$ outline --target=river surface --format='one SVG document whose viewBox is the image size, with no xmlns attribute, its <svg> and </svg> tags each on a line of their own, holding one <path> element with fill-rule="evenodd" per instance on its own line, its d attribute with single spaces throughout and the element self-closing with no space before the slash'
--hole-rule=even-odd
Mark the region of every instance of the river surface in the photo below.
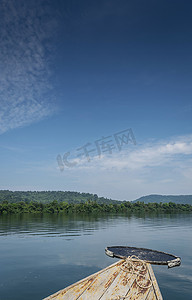
<svg viewBox="0 0 192 300">
<path fill-rule="evenodd" d="M 152 266 L 157 279 L 163 298 L 171 300 L 192 300 L 192 214 L 171 214 L 155 215 L 92 215 L 76 216 L 54 215 L 24 215 L 0 216 L 0 300 L 36 300 L 41 299 L 117 261 L 118 260 L 106 256 L 104 250 L 106 246 L 123 245 L 149 248 L 163 251 L 174 254 L 181 257 L 182 261 L 181 266 L 170 269 L 165 266 Z"/>
</svg>

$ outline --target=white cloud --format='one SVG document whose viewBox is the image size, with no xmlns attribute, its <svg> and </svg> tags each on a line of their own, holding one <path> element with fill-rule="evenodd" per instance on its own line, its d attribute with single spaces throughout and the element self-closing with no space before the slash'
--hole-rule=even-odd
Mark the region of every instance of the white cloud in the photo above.
<svg viewBox="0 0 192 300">
<path fill-rule="evenodd" d="M 185 137 L 178 137 L 177 140 L 165 141 L 160 142 L 156 143 L 139 146 L 139 145 L 131 148 L 130 150 L 128 146 L 125 150 L 108 155 L 103 154 L 100 158 L 96 156 L 92 157 L 89 164 L 85 158 L 81 159 L 75 159 L 71 162 L 76 162 L 78 168 L 83 169 L 96 169 L 94 168 L 105 170 L 115 169 L 118 170 L 124 170 L 128 169 L 133 170 L 142 169 L 146 167 L 153 167 L 169 165 L 177 165 L 182 158 L 182 162 L 189 158 L 188 156 L 192 154 L 192 136 L 187 136 Z"/>
<path fill-rule="evenodd" d="M 90 163 L 85 159 L 76 158 L 69 162 L 77 162 L 76 166 L 69 168 L 65 167 L 63 173 L 59 172 L 59 168 L 57 168 L 58 176 L 58 183 L 62 185 L 62 181 L 69 184 L 71 190 L 85 191 L 90 192 L 97 193 L 101 196 L 111 197 L 113 199 L 128 200 L 132 200 L 147 194 L 192 194 L 192 189 L 191 185 L 192 177 L 192 135 L 175 137 L 167 141 L 159 141 L 155 143 L 148 143 L 141 145 L 131 146 L 127 145 L 127 149 L 108 155 L 102 155 L 101 158 L 90 156 Z"/>
<path fill-rule="evenodd" d="M 1 46 L 0 57 L 0 102 L 1 106 L 0 115 L 0 133 L 3 133 L 10 129 L 26 125 L 39 120 L 47 116 L 53 112 L 53 108 L 51 104 L 52 99 L 50 95 L 52 87 L 50 83 L 50 70 L 49 65 L 50 55 L 46 53 L 50 50 L 50 46 L 49 41 L 53 33 L 56 26 L 56 21 L 50 17 L 50 8 L 45 5 L 41 6 L 42 1 L 36 2 L 9 0 L 1 0 L 0 25 L 0 42 Z"/>
</svg>

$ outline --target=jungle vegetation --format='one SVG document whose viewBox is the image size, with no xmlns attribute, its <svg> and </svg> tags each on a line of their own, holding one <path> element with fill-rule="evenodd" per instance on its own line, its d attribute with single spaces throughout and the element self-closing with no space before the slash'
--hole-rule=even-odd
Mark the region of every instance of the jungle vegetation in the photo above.
<svg viewBox="0 0 192 300">
<path fill-rule="evenodd" d="M 116 203 L 112 204 L 108 204 L 102 203 L 100 204 L 95 201 L 89 201 L 82 203 L 75 203 L 59 202 L 55 200 L 49 203 L 33 202 L 35 201 L 26 202 L 22 201 L 14 203 L 9 202 L 6 200 L 0 203 L 0 215 L 9 214 L 37 213 L 49 213 L 54 214 L 63 213 L 68 214 L 91 213 L 121 213 L 144 212 L 163 212 L 167 213 L 176 212 L 192 212 L 192 206 L 188 204 L 176 204 L 172 202 L 168 203 L 150 203 L 138 202 L 134 203 L 130 202 L 123 202 L 119 204 Z"/>
</svg>

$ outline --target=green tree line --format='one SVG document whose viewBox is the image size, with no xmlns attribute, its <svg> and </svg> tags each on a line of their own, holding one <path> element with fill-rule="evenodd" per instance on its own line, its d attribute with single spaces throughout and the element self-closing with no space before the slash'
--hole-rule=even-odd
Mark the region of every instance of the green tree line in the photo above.
<svg viewBox="0 0 192 300">
<path fill-rule="evenodd" d="M 128 202 L 123 202 L 120 204 L 114 203 L 116 204 L 106 204 L 102 203 L 100 204 L 95 201 L 88 201 L 84 203 L 68 203 L 64 201 L 59 203 L 56 199 L 50 203 L 43 203 L 31 201 L 32 202 L 26 202 L 22 201 L 14 203 L 9 202 L 5 199 L 0 205 L 0 215 L 5 214 L 10 214 L 33 213 L 52 213 L 50 214 L 63 213 L 68 214 L 72 213 L 76 214 L 81 213 L 120 213 L 143 212 L 192 212 L 192 205 L 186 204 L 176 204 L 172 202 L 166 203 L 149 203 L 145 204 L 144 202 L 138 202 L 134 203 Z"/>
</svg>

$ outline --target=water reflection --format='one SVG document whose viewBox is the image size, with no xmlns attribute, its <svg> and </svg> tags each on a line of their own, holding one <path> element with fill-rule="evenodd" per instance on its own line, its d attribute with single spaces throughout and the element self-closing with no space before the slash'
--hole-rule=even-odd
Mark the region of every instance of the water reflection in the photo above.
<svg viewBox="0 0 192 300">
<path fill-rule="evenodd" d="M 97 214 L 83 215 L 22 215 L 2 216 L 0 219 L 0 275 L 2 279 L 0 285 L 0 299 L 5 300 L 14 299 L 25 300 L 40 299 L 98 270 L 107 266 L 115 261 L 105 255 L 104 250 L 105 246 L 124 245 L 150 248 L 175 254 L 182 257 L 182 263 L 181 267 L 169 270 L 165 267 L 159 266 L 153 266 L 160 288 L 165 299 L 191 299 L 192 269 L 191 270 L 192 251 L 192 223 L 191 214 L 140 214 L 106 215 Z M 177 290 L 179 285 L 180 291 Z"/>
<path fill-rule="evenodd" d="M 182 220 L 182 228 L 186 224 L 188 225 L 189 220 L 191 220 L 191 214 L 161 214 L 157 213 L 147 214 L 137 213 L 139 214 L 132 214 L 104 215 L 91 214 L 87 215 L 81 214 L 77 215 L 53 214 L 45 214 L 43 215 L 39 214 L 31 215 L 33 214 L 9 215 L 11 216 L 4 215 L 0 217 L 0 235 L 20 234 L 25 235 L 38 235 L 45 236 L 49 235 L 53 236 L 57 236 L 65 234 L 73 235 L 90 234 L 94 231 L 100 229 L 104 229 L 110 226 L 117 226 L 117 224 L 124 223 L 125 221 L 130 222 L 136 221 L 138 225 L 149 230 L 154 230 L 154 226 L 160 228 L 175 227 L 180 226 Z M 151 227 L 148 225 L 151 224 Z"/>
</svg>

